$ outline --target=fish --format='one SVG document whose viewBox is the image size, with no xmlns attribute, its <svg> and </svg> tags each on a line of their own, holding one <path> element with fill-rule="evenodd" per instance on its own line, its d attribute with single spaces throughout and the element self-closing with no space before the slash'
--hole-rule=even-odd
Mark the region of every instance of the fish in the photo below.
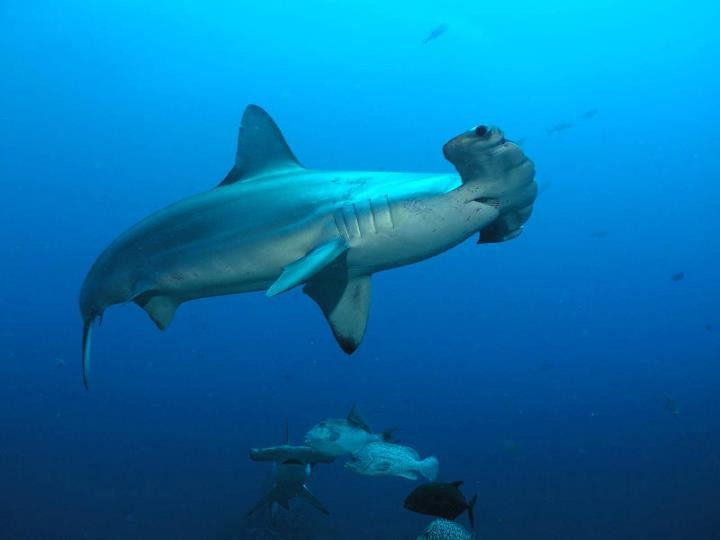
<svg viewBox="0 0 720 540">
<path fill-rule="evenodd" d="M 461 525 L 452 521 L 441 518 L 438 518 L 431 523 L 416 540 L 472 540 L 473 537 L 471 533 Z"/>
<path fill-rule="evenodd" d="M 546 130 L 547 134 L 551 136 L 554 132 L 555 133 L 567 130 L 573 127 L 573 123 L 559 123 L 554 126 Z"/>
<path fill-rule="evenodd" d="M 315 450 L 328 455 L 337 456 L 351 454 L 368 444 L 372 442 L 391 440 L 393 431 L 397 428 L 392 428 L 384 430 L 379 433 L 373 433 L 371 428 L 363 418 L 354 404 L 346 418 L 332 418 L 321 421 L 310 429 L 305 436 L 304 443 Z"/>
<path fill-rule="evenodd" d="M 599 113 L 599 108 L 593 108 L 586 111 L 580 115 L 581 120 L 582 119 L 588 119 L 592 118 L 597 115 L 598 111 Z"/>
<path fill-rule="evenodd" d="M 370 476 L 396 476 L 412 480 L 418 479 L 418 474 L 432 481 L 438 476 L 439 463 L 435 455 L 421 460 L 417 452 L 412 448 L 393 443 L 381 441 L 382 442 L 371 442 L 352 454 L 351 458 L 345 463 L 345 467 L 359 474 Z"/>
<path fill-rule="evenodd" d="M 286 437 L 284 445 L 259 449 L 250 449 L 250 458 L 255 461 L 273 461 L 273 477 L 271 489 L 245 514 L 249 516 L 266 506 L 270 507 L 272 524 L 276 525 L 278 505 L 289 511 L 289 501 L 294 498 L 302 498 L 322 513 L 328 515 L 329 511 L 322 503 L 309 489 L 306 484 L 314 466 L 320 463 L 331 463 L 335 457 L 324 455 L 304 446 L 293 446 L 288 444 L 288 431 L 286 422 Z"/>
<path fill-rule="evenodd" d="M 404 506 L 408 510 L 419 513 L 444 518 L 448 520 L 454 520 L 460 515 L 467 510 L 470 523 L 474 528 L 474 506 L 477 500 L 477 494 L 468 502 L 459 488 L 464 481 L 456 481 L 451 483 L 429 482 L 421 485 L 414 489 L 405 499 Z"/>
<path fill-rule="evenodd" d="M 341 349 L 351 355 L 360 345 L 368 322 L 372 274 L 432 258 L 478 233 L 482 243 L 504 242 L 519 236 L 531 214 L 537 191 L 534 163 L 496 127 L 479 125 L 454 137 L 443 146 L 443 154 L 456 168 L 457 173 L 424 173 L 315 170 L 301 166 L 271 115 L 257 105 L 248 105 L 242 117 L 234 166 L 214 189 L 188 197 L 148 216 L 115 239 L 95 260 L 82 283 L 78 300 L 83 324 L 81 349 L 83 384 L 88 387 L 93 326 L 111 305 L 133 302 L 145 311 L 160 330 L 168 328 L 180 304 L 202 298 L 262 290 L 270 298 L 298 287 L 320 307 Z M 342 141 L 342 133 L 327 138 Z"/>
<path fill-rule="evenodd" d="M 677 282 L 683 280 L 685 276 L 684 272 L 676 272 L 671 275 L 671 280 Z"/>
<path fill-rule="evenodd" d="M 673 399 L 669 398 L 666 398 L 665 402 L 664 407 L 671 415 L 675 416 L 679 416 L 680 412 L 675 403 Z"/>
<path fill-rule="evenodd" d="M 446 24 L 440 24 L 430 31 L 430 32 L 424 40 L 423 43 L 426 44 L 438 38 L 447 32 L 449 26 Z"/>
<path fill-rule="evenodd" d="M 589 233 L 589 237 L 595 239 L 600 239 L 605 238 L 609 235 L 609 231 L 604 229 L 598 229 L 594 230 Z"/>
</svg>

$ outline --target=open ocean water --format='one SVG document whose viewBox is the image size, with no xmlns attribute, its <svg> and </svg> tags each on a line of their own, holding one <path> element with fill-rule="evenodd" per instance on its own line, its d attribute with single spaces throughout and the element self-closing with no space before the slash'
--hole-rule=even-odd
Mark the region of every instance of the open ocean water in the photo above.
<svg viewBox="0 0 720 540">
<path fill-rule="evenodd" d="M 269 487 L 271 466 L 249 460 L 248 449 L 284 443 L 286 420 L 290 441 L 299 444 L 314 423 L 358 408 L 374 429 L 398 427 L 397 440 L 439 460 L 441 481 L 462 480 L 465 496 L 477 495 L 475 536 L 478 540 L 720 539 L 720 304 L 720 160 L 720 4 L 708 1 L 395 1 L 40 1 L 0 0 L 0 540 L 119 539 L 355 539 L 415 540 L 432 518 L 404 510 L 403 498 L 420 483 L 401 478 L 359 476 L 338 462 L 315 467 L 307 485 L 331 513 L 327 517 L 300 499 L 280 511 L 273 527 L 268 509 L 244 515 Z M 90 391 L 83 388 L 80 364 L 81 320 L 77 304 L 81 283 L 97 255 L 119 234 L 154 210 L 217 185 L 232 166 L 240 117 L 251 102 L 271 113 L 300 162 L 316 169 L 454 172 L 440 150 L 447 140 L 477 124 L 496 124 L 534 160 L 540 192 L 522 236 L 501 244 L 475 245 L 475 237 L 429 260 L 374 275 L 369 325 L 361 348 L 351 357 L 340 351 L 318 307 L 297 289 L 268 300 L 261 292 L 184 303 L 169 328 L 161 333 L 134 304 L 110 308 L 94 335 Z"/>
</svg>

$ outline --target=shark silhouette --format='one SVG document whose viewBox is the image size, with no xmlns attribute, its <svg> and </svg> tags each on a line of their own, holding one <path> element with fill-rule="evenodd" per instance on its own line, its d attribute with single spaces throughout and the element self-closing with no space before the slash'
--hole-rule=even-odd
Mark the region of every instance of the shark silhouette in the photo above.
<svg viewBox="0 0 720 540">
<path fill-rule="evenodd" d="M 289 500 L 295 498 L 303 498 L 326 516 L 329 512 L 319 499 L 315 497 L 306 485 L 314 466 L 321 463 L 331 463 L 335 460 L 334 456 L 328 455 L 306 446 L 294 446 L 288 444 L 288 429 L 286 424 L 284 445 L 265 448 L 254 448 L 250 450 L 250 458 L 254 461 L 273 461 L 273 474 L 272 487 L 247 513 L 248 517 L 264 506 L 270 506 L 272 523 L 276 524 L 278 504 L 289 511 Z"/>
<path fill-rule="evenodd" d="M 456 168 L 459 174 L 387 172 L 325 171 L 304 168 L 294 156 L 276 124 L 262 108 L 251 104 L 244 112 L 239 133 L 235 165 L 215 189 L 184 199 L 147 217 L 113 241 L 97 258 L 82 285 L 79 301 L 84 327 L 82 343 L 83 382 L 87 388 L 92 325 L 110 305 L 132 301 L 144 309 L 160 329 L 168 327 L 179 304 L 198 298 L 263 290 L 269 298 L 298 286 L 320 306 L 342 350 L 350 354 L 359 346 L 367 326 L 372 274 L 427 259 L 448 250 L 479 231 L 478 243 L 500 242 L 516 237 L 529 217 L 537 192 L 533 164 L 516 144 L 506 140 L 499 128 L 478 126 L 455 137 L 443 146 L 444 155 Z"/>
</svg>

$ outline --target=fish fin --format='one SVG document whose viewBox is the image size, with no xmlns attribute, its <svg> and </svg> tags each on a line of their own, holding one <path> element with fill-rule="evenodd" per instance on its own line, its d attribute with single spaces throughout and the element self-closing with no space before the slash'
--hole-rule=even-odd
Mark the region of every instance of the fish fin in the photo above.
<svg viewBox="0 0 720 540">
<path fill-rule="evenodd" d="M 418 472 L 424 476 L 427 479 L 431 481 L 435 480 L 437 476 L 439 467 L 439 463 L 436 457 L 431 456 L 421 461 L 418 468 Z"/>
<path fill-rule="evenodd" d="M 391 428 L 387 428 L 383 430 L 379 433 L 383 441 L 388 442 L 397 442 L 397 439 L 394 438 L 393 435 L 394 432 L 399 431 L 400 428 L 393 427 Z"/>
<path fill-rule="evenodd" d="M 318 500 L 307 487 L 304 484 L 300 493 L 309 503 L 321 512 L 329 516 L 329 512 L 319 499 Z"/>
<path fill-rule="evenodd" d="M 93 319 L 84 320 L 83 328 L 82 347 L 82 367 L 83 383 L 86 389 L 89 389 L 90 352 L 91 347 L 92 329 Z"/>
<path fill-rule="evenodd" d="M 159 329 L 163 330 L 168 327 L 172 320 L 176 310 L 180 303 L 179 301 L 172 297 L 163 295 L 159 295 L 152 292 L 147 292 L 137 296 L 133 301 L 143 309 L 144 309 Z"/>
<path fill-rule="evenodd" d="M 384 472 L 390 470 L 391 466 L 390 462 L 386 460 L 382 460 L 384 461 L 379 461 L 374 464 L 372 468 L 376 471 L 380 472 Z"/>
<path fill-rule="evenodd" d="M 319 246 L 313 249 L 303 257 L 291 263 L 283 269 L 282 273 L 266 292 L 267 297 L 271 297 L 286 291 L 306 281 L 329 265 L 348 249 L 347 243 L 340 239 L 334 239 Z"/>
<path fill-rule="evenodd" d="M 266 111 L 256 105 L 249 105 L 244 112 L 239 131 L 235 163 L 233 167 L 223 180 L 218 187 L 225 186 L 270 172 L 292 169 L 301 169 L 302 167 L 289 147 L 277 125 Z"/>
<path fill-rule="evenodd" d="M 451 485 L 452 485 L 457 488 L 458 488 L 462 485 L 464 481 L 460 480 L 452 482 L 451 481 Z"/>
<path fill-rule="evenodd" d="M 416 472 L 414 471 L 407 471 L 402 473 L 398 473 L 398 476 L 411 480 L 417 480 L 418 476 Z"/>
<path fill-rule="evenodd" d="M 351 424 L 362 429 L 367 432 L 371 434 L 371 429 L 360 413 L 355 403 L 351 409 L 347 416 L 347 421 Z"/>
<path fill-rule="evenodd" d="M 475 524 L 474 515 L 474 507 L 476 503 L 477 499 L 477 495 L 476 493 L 470 501 L 469 501 L 467 509 L 468 513 L 469 520 L 472 528 L 474 528 Z"/>
<path fill-rule="evenodd" d="M 274 500 L 274 490 L 271 491 L 264 495 L 246 514 L 246 516 L 250 516 L 258 510 L 264 506 L 272 504 Z"/>
<path fill-rule="evenodd" d="M 349 277 L 344 256 L 338 263 L 330 266 L 307 282 L 303 290 L 309 296 L 318 304 L 326 318 L 337 341 L 344 352 L 351 354 L 357 349 L 363 338 L 367 325 L 370 307 L 371 285 L 370 276 Z"/>
</svg>

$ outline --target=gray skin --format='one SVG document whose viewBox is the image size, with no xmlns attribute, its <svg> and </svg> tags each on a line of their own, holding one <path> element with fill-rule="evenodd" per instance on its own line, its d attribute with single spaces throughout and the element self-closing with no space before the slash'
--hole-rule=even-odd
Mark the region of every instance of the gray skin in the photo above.
<svg viewBox="0 0 720 540">
<path fill-rule="evenodd" d="M 83 323 L 83 377 L 87 387 L 92 323 L 111 305 L 133 301 L 145 310 L 160 329 L 168 327 L 179 304 L 199 298 L 256 291 L 273 296 L 299 285 L 320 306 L 344 352 L 352 353 L 362 341 L 369 311 L 370 277 L 373 273 L 421 261 L 443 252 L 479 232 L 479 243 L 501 242 L 516 237 L 530 215 L 537 192 L 533 164 L 516 144 L 506 141 L 500 129 L 480 127 L 458 135 L 442 147 L 445 156 L 460 174 L 318 171 L 302 167 L 292 153 L 275 123 L 263 109 L 252 105 L 243 113 L 235 165 L 217 188 L 180 201 L 147 217 L 117 238 L 97 257 L 82 286 L 79 300 Z"/>
</svg>

